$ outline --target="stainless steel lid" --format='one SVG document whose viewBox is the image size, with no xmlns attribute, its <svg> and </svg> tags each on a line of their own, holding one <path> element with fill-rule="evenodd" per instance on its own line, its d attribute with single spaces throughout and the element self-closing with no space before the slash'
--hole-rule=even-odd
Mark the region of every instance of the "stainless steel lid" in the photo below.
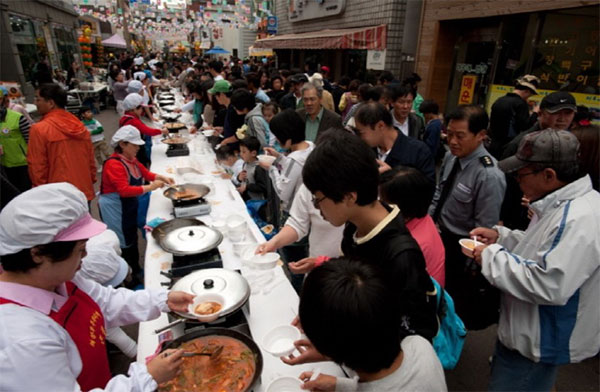
<svg viewBox="0 0 600 392">
<path fill-rule="evenodd" d="M 223 238 L 222 233 L 207 226 L 201 221 L 190 218 L 177 218 L 160 224 L 153 230 L 152 235 L 156 239 L 163 250 L 178 256 L 198 254 L 214 249 L 222 242 Z"/>
<path fill-rule="evenodd" d="M 210 269 L 204 269 L 193 272 L 180 279 L 173 285 L 172 290 L 181 291 L 196 295 L 211 293 L 217 293 L 224 297 L 225 302 L 221 311 L 221 316 L 224 316 L 237 310 L 245 304 L 250 295 L 250 288 L 246 279 L 240 274 L 234 271 L 220 268 L 212 268 Z M 192 317 L 188 313 L 176 313 L 187 318 Z"/>
</svg>

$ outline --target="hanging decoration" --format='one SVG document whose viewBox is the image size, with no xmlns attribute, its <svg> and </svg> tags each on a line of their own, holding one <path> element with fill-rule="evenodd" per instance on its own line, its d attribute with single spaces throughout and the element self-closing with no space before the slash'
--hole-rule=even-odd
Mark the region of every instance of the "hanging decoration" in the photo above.
<svg viewBox="0 0 600 392">
<path fill-rule="evenodd" d="M 86 67 L 92 67 L 93 65 L 92 59 L 91 44 L 91 37 L 92 31 L 89 25 L 84 25 L 82 30 L 82 34 L 78 40 L 80 45 L 80 49 L 82 54 L 83 65 Z"/>
<path fill-rule="evenodd" d="M 199 29 L 211 30 L 216 28 L 227 29 L 249 28 L 251 30 L 256 30 L 260 21 L 273 14 L 270 7 L 271 2 L 256 0 L 236 0 L 234 5 L 225 0 L 200 0 L 200 5 L 197 10 L 161 8 L 158 3 L 151 3 L 143 1 L 130 1 L 122 8 L 97 6 L 98 0 L 73 0 L 75 11 L 82 15 L 92 16 L 104 22 L 110 22 L 116 29 L 123 28 L 126 19 L 128 30 L 133 34 L 152 40 L 171 40 L 175 41 L 186 40 L 190 34 Z"/>
<path fill-rule="evenodd" d="M 101 37 L 96 37 L 96 46 L 97 62 L 99 66 L 104 67 L 106 64 L 104 53 L 104 46 L 102 45 L 102 41 Z"/>
</svg>

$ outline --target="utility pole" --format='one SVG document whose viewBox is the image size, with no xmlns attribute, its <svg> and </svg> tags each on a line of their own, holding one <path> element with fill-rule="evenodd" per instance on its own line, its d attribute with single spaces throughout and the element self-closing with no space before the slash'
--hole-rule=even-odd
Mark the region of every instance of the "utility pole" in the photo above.
<svg viewBox="0 0 600 392">
<path fill-rule="evenodd" d="M 122 10 L 123 24 L 122 23 L 123 29 L 123 36 L 127 46 L 127 51 L 131 50 L 131 40 L 128 27 L 128 19 L 125 15 L 125 2 L 129 3 L 128 2 L 128 0 L 117 0 L 117 7 L 121 9 Z M 129 7 L 126 8 L 129 10 Z"/>
</svg>

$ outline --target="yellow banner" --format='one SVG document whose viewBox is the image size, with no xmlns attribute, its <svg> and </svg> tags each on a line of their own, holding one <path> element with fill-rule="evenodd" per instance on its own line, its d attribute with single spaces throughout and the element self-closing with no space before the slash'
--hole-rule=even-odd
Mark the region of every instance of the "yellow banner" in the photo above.
<svg viewBox="0 0 600 392">
<path fill-rule="evenodd" d="M 477 75 L 464 75 L 461 82 L 461 86 L 458 103 L 459 105 L 466 104 L 470 104 L 473 102 L 475 86 L 477 79 Z"/>
<path fill-rule="evenodd" d="M 600 95 L 576 93 L 570 92 L 576 100 L 577 105 L 583 105 L 594 111 L 600 111 Z M 486 111 L 490 114 L 491 107 L 496 100 L 510 92 L 513 91 L 514 87 L 503 85 L 495 85 L 494 83 L 491 87 L 487 96 Z M 544 97 L 556 90 L 544 90 L 538 89 L 538 94 L 529 98 L 528 101 L 539 103 Z"/>
</svg>

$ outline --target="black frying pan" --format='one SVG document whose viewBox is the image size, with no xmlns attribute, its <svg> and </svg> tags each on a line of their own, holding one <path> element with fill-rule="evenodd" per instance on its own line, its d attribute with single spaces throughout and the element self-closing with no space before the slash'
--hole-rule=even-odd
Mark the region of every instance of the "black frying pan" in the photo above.
<svg viewBox="0 0 600 392">
<path fill-rule="evenodd" d="M 193 331 L 185 334 L 165 345 L 162 351 L 169 349 L 176 349 L 183 343 L 190 341 L 197 338 L 208 336 L 227 336 L 238 340 L 245 344 L 250 349 L 254 355 L 255 361 L 255 372 L 252 381 L 245 391 L 250 391 L 255 385 L 262 374 L 263 360 L 261 352 L 257 344 L 248 336 L 240 332 L 234 330 L 223 328 L 207 328 Z"/>
<path fill-rule="evenodd" d="M 184 201 L 196 200 L 204 197 L 210 192 L 210 188 L 208 186 L 201 184 L 183 184 L 172 187 L 170 187 L 163 192 L 164 196 L 172 200 L 177 201 L 181 200 Z M 191 197 L 177 198 L 176 195 L 177 192 L 182 192 L 190 190 L 198 194 L 198 197 Z"/>
</svg>

